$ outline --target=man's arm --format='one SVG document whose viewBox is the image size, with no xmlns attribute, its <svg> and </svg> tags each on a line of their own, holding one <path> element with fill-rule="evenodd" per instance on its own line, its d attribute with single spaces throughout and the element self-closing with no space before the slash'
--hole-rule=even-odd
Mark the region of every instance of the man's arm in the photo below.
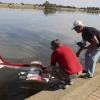
<svg viewBox="0 0 100 100">
<path fill-rule="evenodd" d="M 83 49 L 82 50 L 83 47 L 79 47 L 81 48 L 76 52 L 76 56 L 79 57 L 80 54 Z M 84 45 L 84 48 L 86 44 L 86 40 L 83 39 L 81 42 L 85 44 Z"/>
<path fill-rule="evenodd" d="M 55 66 L 57 61 L 57 52 L 54 51 L 51 56 L 51 58 L 50 65 L 51 65 Z"/>
<path fill-rule="evenodd" d="M 79 56 L 81 51 L 87 49 L 91 48 L 97 45 L 98 43 L 99 45 L 99 42 L 96 36 L 92 36 L 94 37 L 90 39 L 93 41 L 89 46 L 84 46 L 84 47 L 79 49 L 77 53 L 76 54 L 78 58 Z"/>
<path fill-rule="evenodd" d="M 93 41 L 89 46 L 85 47 L 82 48 L 84 49 L 88 49 L 93 47 L 97 45 L 98 43 L 99 45 L 99 42 L 96 36 L 94 36 L 94 37 L 90 39 Z"/>
</svg>

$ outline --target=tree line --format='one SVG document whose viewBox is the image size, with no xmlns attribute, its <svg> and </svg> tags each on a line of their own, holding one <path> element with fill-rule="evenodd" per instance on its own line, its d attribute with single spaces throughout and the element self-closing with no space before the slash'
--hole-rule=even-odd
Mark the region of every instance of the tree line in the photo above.
<svg viewBox="0 0 100 100">
<path fill-rule="evenodd" d="M 30 6 L 28 5 L 39 6 L 44 6 L 46 10 L 47 9 L 51 9 L 62 8 L 74 8 L 75 9 L 79 7 L 71 6 L 66 6 L 60 5 L 52 4 L 47 1 L 42 4 L 29 4 L 21 3 L 21 5 L 26 5 Z M 94 10 L 100 10 L 100 8 L 98 7 L 80 7 L 82 8 L 78 8 L 81 9 Z M 7 5 L 13 5 L 18 3 L 10 3 Z M 0 2 L 0 4 L 6 4 L 8 3 L 4 3 Z"/>
</svg>

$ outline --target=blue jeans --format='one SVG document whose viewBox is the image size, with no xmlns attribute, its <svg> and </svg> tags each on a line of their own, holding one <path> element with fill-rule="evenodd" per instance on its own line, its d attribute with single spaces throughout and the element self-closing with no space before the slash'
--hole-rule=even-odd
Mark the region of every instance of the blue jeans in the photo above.
<svg viewBox="0 0 100 100">
<path fill-rule="evenodd" d="M 93 77 L 94 72 L 96 64 L 97 60 L 98 61 L 100 54 L 100 47 L 94 47 L 89 49 L 88 49 L 85 54 L 85 70 L 89 72 L 86 74 L 88 77 Z"/>
</svg>

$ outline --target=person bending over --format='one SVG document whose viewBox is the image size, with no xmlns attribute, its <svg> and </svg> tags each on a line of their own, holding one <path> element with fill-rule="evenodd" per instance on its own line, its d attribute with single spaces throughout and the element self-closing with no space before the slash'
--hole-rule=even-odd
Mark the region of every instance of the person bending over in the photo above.
<svg viewBox="0 0 100 100">
<path fill-rule="evenodd" d="M 86 73 L 87 71 L 86 75 L 82 76 L 82 78 L 92 78 L 93 77 L 96 64 L 96 62 L 97 62 L 100 55 L 100 31 L 95 28 L 91 27 L 84 26 L 82 22 L 80 20 L 76 20 L 73 24 L 73 28 L 71 29 L 73 29 L 78 33 L 82 33 L 82 37 L 85 42 L 89 42 L 90 44 L 87 46 L 85 46 L 79 49 L 76 54 L 78 58 L 79 56 L 81 51 L 83 50 L 87 50 L 85 53 L 85 65 L 84 69 Z"/>
<path fill-rule="evenodd" d="M 76 55 L 72 49 L 67 45 L 63 45 L 61 41 L 58 39 L 56 39 L 52 41 L 51 44 L 51 48 L 53 51 L 52 55 L 51 56 L 51 60 L 50 64 L 47 68 L 46 71 L 60 81 L 58 83 L 53 85 L 52 87 L 56 89 L 61 89 L 59 88 L 63 89 L 67 88 L 69 84 L 73 84 L 72 79 L 73 78 L 79 77 L 82 72 L 83 68 Z"/>
</svg>

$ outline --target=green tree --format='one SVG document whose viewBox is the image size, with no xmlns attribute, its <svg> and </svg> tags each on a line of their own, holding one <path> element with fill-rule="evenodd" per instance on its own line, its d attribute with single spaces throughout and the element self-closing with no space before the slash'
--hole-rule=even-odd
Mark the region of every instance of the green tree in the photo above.
<svg viewBox="0 0 100 100">
<path fill-rule="evenodd" d="M 56 5 L 54 4 L 47 4 L 46 6 L 45 4 L 45 9 L 56 9 Z"/>
<path fill-rule="evenodd" d="M 45 6 L 45 9 L 56 9 L 56 4 L 51 4 L 47 1 L 42 5 Z"/>
<path fill-rule="evenodd" d="M 47 4 L 51 4 L 47 1 L 42 5 L 44 6 L 49 5 Z"/>
<path fill-rule="evenodd" d="M 20 3 L 23 5 L 24 5 L 24 3 Z"/>
</svg>

